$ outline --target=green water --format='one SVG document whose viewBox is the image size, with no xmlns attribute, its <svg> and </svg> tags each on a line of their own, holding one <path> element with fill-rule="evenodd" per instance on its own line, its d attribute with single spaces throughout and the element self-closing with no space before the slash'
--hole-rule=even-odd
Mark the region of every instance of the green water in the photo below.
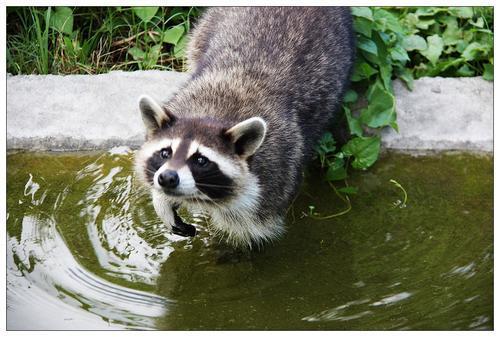
<svg viewBox="0 0 500 337">
<path fill-rule="evenodd" d="M 320 170 L 311 168 L 306 177 L 303 188 L 288 216 L 288 232 L 281 240 L 252 253 L 233 252 L 211 236 L 201 215 L 193 215 L 190 220 L 197 225 L 200 234 L 194 238 L 183 238 L 165 233 L 151 206 L 147 192 L 137 186 L 133 178 L 130 153 L 8 154 L 7 162 L 7 329 L 163 329 L 180 330 L 247 329 L 314 330 L 493 330 L 493 161 L 491 157 L 455 154 L 416 157 L 402 154 L 386 154 L 369 171 L 352 173 L 349 183 L 359 188 L 358 194 L 351 197 L 352 209 L 345 215 L 322 222 L 307 216 L 310 204 L 324 216 L 347 208 L 323 180 Z M 403 200 L 403 191 L 390 182 L 390 178 L 398 181 L 408 193 L 406 207 L 395 206 Z"/>
</svg>

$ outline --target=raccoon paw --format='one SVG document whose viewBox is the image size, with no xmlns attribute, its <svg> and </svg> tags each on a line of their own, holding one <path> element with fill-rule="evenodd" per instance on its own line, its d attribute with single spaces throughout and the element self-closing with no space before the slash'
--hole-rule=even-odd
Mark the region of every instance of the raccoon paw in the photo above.
<svg viewBox="0 0 500 337">
<path fill-rule="evenodd" d="M 186 237 L 194 237 L 196 234 L 196 229 L 193 225 L 185 223 L 182 220 L 177 213 L 177 210 L 179 206 L 175 205 L 172 207 L 172 211 L 174 216 L 175 225 L 172 225 L 172 231 L 174 234 Z"/>
</svg>

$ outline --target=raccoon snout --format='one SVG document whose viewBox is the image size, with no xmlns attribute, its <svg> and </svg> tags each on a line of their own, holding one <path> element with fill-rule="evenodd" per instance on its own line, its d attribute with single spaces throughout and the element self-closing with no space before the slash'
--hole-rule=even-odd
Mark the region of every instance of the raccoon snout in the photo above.
<svg viewBox="0 0 500 337">
<path fill-rule="evenodd" d="M 170 188 L 176 188 L 179 184 L 179 177 L 176 171 L 170 170 L 165 170 L 165 171 L 158 175 L 158 184 L 163 187 Z"/>
</svg>

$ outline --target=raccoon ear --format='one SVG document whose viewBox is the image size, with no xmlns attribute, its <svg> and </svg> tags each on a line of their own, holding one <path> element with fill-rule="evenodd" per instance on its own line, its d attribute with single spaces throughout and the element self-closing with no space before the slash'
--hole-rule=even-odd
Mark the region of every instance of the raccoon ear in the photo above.
<svg viewBox="0 0 500 337">
<path fill-rule="evenodd" d="M 237 154 L 245 158 L 254 154 L 261 145 L 265 137 L 267 129 L 266 122 L 260 117 L 253 117 L 235 125 L 225 132 L 226 135 L 230 137 L 235 146 L 235 150 Z"/>
<path fill-rule="evenodd" d="M 146 95 L 144 95 L 139 98 L 139 107 L 141 112 L 142 118 L 148 132 L 149 133 L 153 132 L 161 127 L 173 122 L 174 116 L 169 112 L 165 109 L 160 106 L 154 99 Z"/>
</svg>

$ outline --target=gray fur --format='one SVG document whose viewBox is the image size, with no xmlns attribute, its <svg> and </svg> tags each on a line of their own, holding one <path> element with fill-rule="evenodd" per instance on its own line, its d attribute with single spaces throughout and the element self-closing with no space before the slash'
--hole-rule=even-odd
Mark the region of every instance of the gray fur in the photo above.
<svg viewBox="0 0 500 337">
<path fill-rule="evenodd" d="M 249 245 L 253 242 L 272 238 L 282 232 L 283 219 L 287 209 L 297 192 L 304 166 L 311 157 L 314 146 L 335 117 L 344 93 L 347 88 L 354 59 L 354 44 L 350 9 L 340 7 L 246 7 L 228 8 L 209 8 L 200 19 L 191 35 L 188 51 L 188 56 L 192 74 L 186 85 L 170 100 L 163 107 L 181 121 L 187 118 L 191 123 L 190 132 L 196 134 L 198 129 L 204 145 L 211 146 L 218 151 L 234 158 L 235 153 L 228 153 L 228 147 L 219 140 L 210 145 L 210 136 L 202 136 L 212 129 L 218 134 L 251 117 L 261 117 L 267 125 L 264 140 L 252 156 L 239 158 L 248 165 L 249 173 L 256 177 L 259 188 L 258 203 L 253 205 L 251 210 L 245 210 L 244 216 L 253 215 L 254 222 L 234 223 L 235 227 L 246 225 L 249 233 L 263 227 L 262 235 L 244 234 L 245 229 L 231 231 L 231 224 L 212 224 L 230 237 L 235 244 L 243 243 Z M 215 219 L 239 222 L 236 210 L 220 210 Z M 183 137 L 187 131 L 175 131 L 175 124 L 170 130 L 156 133 L 153 137 L 176 134 Z"/>
</svg>

